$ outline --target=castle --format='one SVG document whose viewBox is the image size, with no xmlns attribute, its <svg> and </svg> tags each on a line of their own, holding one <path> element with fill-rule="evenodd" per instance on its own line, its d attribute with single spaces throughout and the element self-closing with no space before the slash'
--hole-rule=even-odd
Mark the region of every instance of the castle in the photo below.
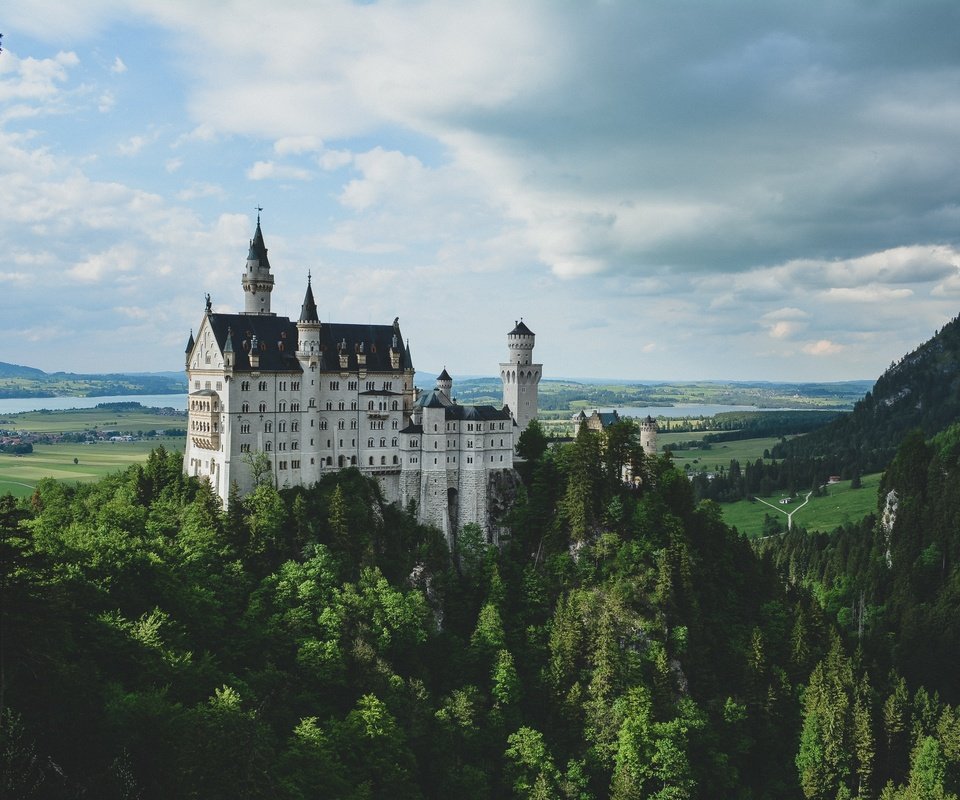
<svg viewBox="0 0 960 800">
<path fill-rule="evenodd" d="M 537 415 L 537 395 L 543 366 L 532 362 L 535 334 L 520 320 L 508 335 L 508 358 L 500 364 L 504 405 L 501 409 L 486 405 L 459 405 L 453 397 L 452 380 L 445 367 L 432 390 L 422 392 L 414 386 L 415 373 L 409 343 L 402 338 L 398 318 L 387 326 L 320 322 L 309 276 L 298 322 L 270 311 L 274 281 L 258 217 L 242 278 L 245 302 L 242 314 L 214 313 L 209 294 L 200 327 L 187 341 L 185 364 L 188 382 L 188 432 L 183 464 L 186 474 L 206 477 L 226 505 L 232 483 L 244 494 L 254 489 L 256 459 L 268 464 L 276 487 L 310 485 L 332 471 L 352 467 L 378 480 L 386 500 L 407 506 L 412 500 L 421 521 L 438 527 L 451 542 L 463 524 L 477 523 L 491 536 L 497 535 L 499 515 L 515 481 L 513 465 L 515 439 Z"/>
</svg>

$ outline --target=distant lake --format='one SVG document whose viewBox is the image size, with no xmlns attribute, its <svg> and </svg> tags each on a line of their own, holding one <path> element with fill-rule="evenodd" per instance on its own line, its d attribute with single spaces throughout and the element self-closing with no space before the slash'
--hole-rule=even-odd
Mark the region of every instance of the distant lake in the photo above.
<svg viewBox="0 0 960 800">
<path fill-rule="evenodd" d="M 30 398 L 0 398 L 0 414 L 11 414 L 45 409 L 53 411 L 76 408 L 93 408 L 102 403 L 137 402 L 146 407 L 169 407 L 186 412 L 186 394 L 170 394 L 166 395 L 132 395 L 89 397 L 52 397 Z"/>
<path fill-rule="evenodd" d="M 799 410 L 798 409 L 770 408 L 761 408 L 756 406 L 746 405 L 697 404 L 678 404 L 671 406 L 630 407 L 630 406 L 614 408 L 610 407 L 600 408 L 599 410 L 605 412 L 616 410 L 620 416 L 644 418 L 648 416 L 655 418 L 659 416 L 672 418 L 695 417 L 710 417 L 723 412 L 774 411 Z M 591 413 L 593 409 L 586 409 L 586 413 Z"/>
</svg>

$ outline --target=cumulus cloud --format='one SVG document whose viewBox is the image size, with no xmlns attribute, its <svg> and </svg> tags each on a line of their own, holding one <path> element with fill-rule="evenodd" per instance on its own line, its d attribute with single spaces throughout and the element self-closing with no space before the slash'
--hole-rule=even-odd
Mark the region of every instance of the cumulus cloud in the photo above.
<svg viewBox="0 0 960 800">
<path fill-rule="evenodd" d="M 292 180 L 310 180 L 311 174 L 308 170 L 287 165 L 278 164 L 272 161 L 258 161 L 246 171 L 247 178 L 251 180 L 265 180 L 269 179 Z"/>
<path fill-rule="evenodd" d="M 826 339 L 822 339 L 815 342 L 810 343 L 803 346 L 803 352 L 815 356 L 822 356 L 833 355 L 840 352 L 844 349 L 843 346 Z"/>
<path fill-rule="evenodd" d="M 114 61 L 110 68 L 110 71 L 115 74 L 121 74 L 127 71 L 127 66 L 119 56 L 116 56 Z"/>
</svg>

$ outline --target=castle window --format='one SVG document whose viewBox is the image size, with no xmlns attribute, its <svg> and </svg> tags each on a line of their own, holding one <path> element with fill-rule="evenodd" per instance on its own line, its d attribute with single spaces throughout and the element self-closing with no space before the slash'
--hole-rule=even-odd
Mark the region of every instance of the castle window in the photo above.
<svg viewBox="0 0 960 800">
<path fill-rule="evenodd" d="M 392 463 L 395 465 L 399 463 L 399 460 L 397 455 L 393 455 L 392 459 Z"/>
<path fill-rule="evenodd" d="M 399 421 L 397 420 L 393 420 L 392 423 L 392 429 L 394 430 L 398 430 L 399 425 Z"/>
<path fill-rule="evenodd" d="M 279 386 L 279 390 L 281 391 L 285 391 L 286 389 L 286 381 L 280 381 Z"/>
<path fill-rule="evenodd" d="M 299 391 L 300 389 L 300 382 L 298 381 L 293 381 L 295 382 L 291 382 L 291 390 L 294 391 Z"/>
<path fill-rule="evenodd" d="M 197 379 L 195 382 L 194 380 L 194 388 L 196 389 L 200 389 L 200 383 Z"/>
<path fill-rule="evenodd" d="M 278 465 L 278 469 L 281 470 L 286 470 L 287 468 L 287 462 L 285 461 L 279 461 Z"/>
<path fill-rule="evenodd" d="M 266 391 L 267 389 L 267 382 L 265 381 L 260 381 L 258 384 L 258 390 L 261 391 Z"/>
<path fill-rule="evenodd" d="M 241 424 L 240 429 L 241 434 L 249 434 L 250 432 L 250 424 L 248 423 L 243 423 L 245 424 Z"/>
<path fill-rule="evenodd" d="M 374 465 L 374 459 L 371 455 L 368 460 L 369 467 Z"/>
<path fill-rule="evenodd" d="M 351 401 L 350 408 L 355 411 L 359 408 L 358 407 L 357 401 Z"/>
<path fill-rule="evenodd" d="M 386 438 L 381 438 L 380 441 L 380 447 L 386 447 Z"/>
<path fill-rule="evenodd" d="M 272 449 L 272 443 L 268 441 L 267 440 L 264 447 L 265 451 L 270 452 Z"/>
<path fill-rule="evenodd" d="M 367 381 L 366 384 L 366 390 L 369 391 L 374 391 L 375 389 L 375 382 L 373 381 Z"/>
<path fill-rule="evenodd" d="M 222 383 L 221 381 L 217 381 L 216 384 L 216 390 L 220 391 L 221 389 L 222 391 Z"/>
<path fill-rule="evenodd" d="M 319 426 L 321 430 L 327 430 L 328 424 L 326 419 L 322 419 Z"/>
<path fill-rule="evenodd" d="M 329 457 L 329 455 L 326 459 L 326 465 L 328 466 L 332 466 L 332 457 Z"/>
<path fill-rule="evenodd" d="M 391 404 L 391 410 L 395 411 L 399 410 L 399 406 L 398 401 L 394 400 Z"/>
<path fill-rule="evenodd" d="M 290 408 L 291 412 L 299 412 L 300 410 L 300 406 L 299 402 L 292 402 Z"/>
<path fill-rule="evenodd" d="M 241 384 L 241 391 L 249 391 L 250 387 L 250 382 L 248 381 L 242 381 Z"/>
<path fill-rule="evenodd" d="M 417 440 L 411 440 L 410 445 L 410 446 L 415 448 L 418 445 Z"/>
<path fill-rule="evenodd" d="M 386 465 L 386 456 L 381 456 L 381 465 Z"/>
<path fill-rule="evenodd" d="M 393 437 L 391 441 L 391 446 L 393 447 L 397 447 L 398 445 L 398 441 L 397 437 Z"/>
<path fill-rule="evenodd" d="M 315 398 L 310 398 L 308 404 L 309 408 L 314 408 L 316 407 L 316 403 Z"/>
<path fill-rule="evenodd" d="M 278 424 L 278 432 L 285 432 L 286 430 L 286 422 L 281 420 Z"/>
<path fill-rule="evenodd" d="M 350 429 L 354 430 L 358 428 L 358 422 L 356 419 L 352 419 L 350 425 Z"/>
<path fill-rule="evenodd" d="M 292 441 L 291 444 L 291 450 L 298 450 L 298 442 L 296 441 Z"/>
<path fill-rule="evenodd" d="M 272 422 L 268 421 L 264 423 L 264 432 L 268 432 L 266 433 L 272 432 Z"/>
<path fill-rule="evenodd" d="M 245 402 L 241 404 L 241 412 L 244 413 L 248 413 L 249 411 L 249 403 Z"/>
<path fill-rule="evenodd" d="M 314 440 L 312 437 L 310 440 L 310 446 L 314 446 Z"/>
<path fill-rule="evenodd" d="M 332 403 L 331 401 L 327 401 L 325 406 L 328 411 L 332 410 Z"/>
<path fill-rule="evenodd" d="M 211 390 L 211 382 L 206 380 L 204 388 L 209 390 L 210 388 Z"/>
<path fill-rule="evenodd" d="M 356 381 L 349 381 L 348 384 L 348 390 L 351 391 L 357 391 L 358 386 L 358 382 Z"/>
<path fill-rule="evenodd" d="M 385 391 L 388 391 L 392 390 L 392 382 L 384 382 L 383 387 Z"/>
<path fill-rule="evenodd" d="M 351 456 L 350 462 L 352 466 L 356 466 L 357 464 L 357 457 L 355 456 Z"/>
<path fill-rule="evenodd" d="M 285 412 L 286 410 L 286 402 L 284 401 L 280 401 L 278 405 L 278 411 L 281 412 Z"/>
<path fill-rule="evenodd" d="M 339 419 L 337 425 L 339 430 L 344 430 L 345 428 L 345 422 L 343 419 Z"/>
<path fill-rule="evenodd" d="M 344 401 L 340 401 L 338 404 L 338 410 L 342 411 L 346 408 L 345 407 Z"/>
<path fill-rule="evenodd" d="M 266 403 L 261 402 L 258 407 L 260 413 L 264 413 L 267 410 Z"/>
<path fill-rule="evenodd" d="M 246 444 L 241 444 L 240 447 L 240 452 L 243 453 L 249 453 L 250 451 L 250 444 L 248 443 Z"/>
<path fill-rule="evenodd" d="M 294 421 L 292 422 L 291 423 L 291 431 L 295 432 L 299 430 L 299 422 L 295 421 Z"/>
<path fill-rule="evenodd" d="M 374 409 L 374 401 L 370 400 L 369 402 L 368 400 L 368 411 L 373 411 Z"/>
<path fill-rule="evenodd" d="M 374 445 L 374 440 L 371 436 L 371 438 L 368 438 L 367 445 L 371 449 Z"/>
<path fill-rule="evenodd" d="M 294 469 L 299 469 L 300 467 L 300 459 L 291 461 L 291 468 Z"/>
<path fill-rule="evenodd" d="M 339 381 L 330 381 L 329 385 L 329 389 L 332 391 L 338 391 L 339 389 Z"/>
<path fill-rule="evenodd" d="M 284 442 L 279 442 L 278 445 L 278 450 L 284 451 L 288 448 L 286 448 L 286 443 Z"/>
</svg>

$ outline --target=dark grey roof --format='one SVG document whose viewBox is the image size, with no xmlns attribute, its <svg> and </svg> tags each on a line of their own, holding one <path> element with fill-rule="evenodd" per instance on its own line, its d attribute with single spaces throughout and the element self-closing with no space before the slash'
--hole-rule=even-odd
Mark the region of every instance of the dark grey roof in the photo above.
<svg viewBox="0 0 960 800">
<path fill-rule="evenodd" d="M 224 351 L 229 333 L 236 358 L 234 367 L 235 371 L 251 371 L 249 351 L 253 336 L 257 338 L 260 357 L 258 371 L 303 371 L 295 355 L 298 344 L 297 324 L 285 317 L 251 314 L 228 314 L 210 313 L 208 317 L 219 347 Z M 341 372 L 339 353 L 343 344 L 347 359 L 347 370 L 356 371 L 358 367 L 358 357 L 362 345 L 366 371 L 375 372 L 397 372 L 391 367 L 390 350 L 394 333 L 393 325 L 368 325 L 343 323 L 323 324 L 320 333 L 320 371 Z M 400 364 L 404 364 L 404 349 L 401 344 Z"/>
<path fill-rule="evenodd" d="M 597 412 L 599 418 L 603 427 L 605 428 L 620 421 L 620 417 L 616 410 L 609 412 Z"/>
<path fill-rule="evenodd" d="M 192 333 L 192 329 L 191 329 L 187 344 L 185 349 L 185 353 L 189 355 L 192 351 L 195 345 L 195 341 Z"/>
<path fill-rule="evenodd" d="M 459 405 L 455 404 L 446 407 L 446 419 L 453 419 L 467 421 L 504 421 L 512 419 L 511 415 L 508 409 L 498 409 L 489 405 Z"/>
<path fill-rule="evenodd" d="M 452 377 L 448 373 L 445 366 L 439 376 L 438 374 L 437 381 L 452 381 Z"/>
<path fill-rule="evenodd" d="M 257 261 L 261 267 L 269 269 L 270 267 L 267 255 L 267 249 L 265 245 L 260 225 L 260 221 L 258 216 L 257 226 L 254 237 L 250 242 L 250 246 L 248 256 L 248 261 Z"/>
<path fill-rule="evenodd" d="M 409 341 L 407 341 L 403 356 L 402 365 L 405 370 L 413 370 L 412 354 L 409 345 Z"/>
<path fill-rule="evenodd" d="M 423 434 L 423 425 L 410 424 L 403 428 L 399 433 L 406 434 Z"/>
<path fill-rule="evenodd" d="M 509 335 L 534 335 L 533 333 L 525 324 L 522 319 L 518 322 L 516 322 L 515 327 L 510 333 Z"/>
<path fill-rule="evenodd" d="M 227 336 L 225 342 L 223 349 L 224 353 L 233 353 L 232 334 L 232 329 L 228 328 Z"/>
<path fill-rule="evenodd" d="M 449 401 L 445 401 L 445 399 L 441 393 L 435 390 L 421 393 L 415 402 L 414 406 L 425 408 L 442 408 L 449 406 Z"/>
<path fill-rule="evenodd" d="M 311 281 L 308 274 L 308 284 L 303 302 L 299 322 L 319 322 L 317 308 L 312 290 Z"/>
</svg>

